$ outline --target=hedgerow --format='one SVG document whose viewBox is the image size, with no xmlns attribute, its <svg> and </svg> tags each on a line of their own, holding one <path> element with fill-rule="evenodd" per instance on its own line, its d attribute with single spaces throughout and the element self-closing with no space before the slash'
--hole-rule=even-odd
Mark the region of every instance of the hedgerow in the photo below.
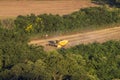
<svg viewBox="0 0 120 80">
<path fill-rule="evenodd" d="M 108 26 L 106 25 L 116 24 L 120 22 L 120 11 L 119 9 L 111 10 L 109 8 L 103 7 L 92 7 L 88 8 L 85 8 L 78 11 L 74 12 L 71 14 L 61 16 L 57 15 L 47 14 L 38 15 L 30 14 L 32 15 L 22 16 L 23 15 L 18 16 L 15 20 L 16 29 L 21 30 L 25 33 L 38 34 L 48 34 L 57 33 L 55 34 L 59 33 L 60 34 L 68 32 L 77 31 L 79 32 L 81 30 L 94 28 L 98 28 L 102 26 Z M 31 27 L 31 29 L 27 30 L 27 29 L 30 25 Z"/>
</svg>

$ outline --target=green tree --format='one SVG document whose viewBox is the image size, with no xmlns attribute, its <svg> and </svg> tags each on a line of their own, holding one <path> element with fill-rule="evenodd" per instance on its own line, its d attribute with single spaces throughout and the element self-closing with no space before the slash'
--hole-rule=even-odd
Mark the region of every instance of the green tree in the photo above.
<svg viewBox="0 0 120 80">
<path fill-rule="evenodd" d="M 1 70 L 3 66 L 3 62 L 1 61 L 3 61 L 2 57 L 3 59 L 2 52 L 0 49 L 0 70 Z"/>
</svg>

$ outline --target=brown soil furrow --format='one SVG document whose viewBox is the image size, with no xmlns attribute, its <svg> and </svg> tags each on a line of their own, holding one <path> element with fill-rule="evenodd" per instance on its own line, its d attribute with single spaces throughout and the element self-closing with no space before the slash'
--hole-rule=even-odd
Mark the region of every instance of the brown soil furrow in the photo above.
<svg viewBox="0 0 120 80">
<path fill-rule="evenodd" d="M 79 39 L 79 38 L 74 40 L 74 38 L 72 42 L 71 40 L 69 46 L 72 46 L 77 45 L 83 43 L 85 44 L 95 42 L 104 42 L 108 40 L 117 40 L 118 39 L 119 41 L 120 37 L 120 36 L 115 37 L 115 35 L 119 35 L 120 33 L 120 32 L 113 32 L 113 33 L 101 35 L 96 36 L 98 37 L 87 38 L 83 39 L 85 38 L 81 39 Z"/>
<path fill-rule="evenodd" d="M 87 34 L 85 34 L 80 37 L 76 38 L 68 39 L 71 41 L 78 40 L 78 38 L 81 39 L 96 39 L 98 37 L 106 37 L 112 34 L 120 33 L 119 32 L 119 30 L 113 30 L 115 31 L 111 31 L 107 32 L 109 31 L 106 32 L 94 34 L 85 35 Z"/>
<path fill-rule="evenodd" d="M 75 45 L 80 43 L 85 43 L 86 42 L 88 43 L 88 42 L 95 42 L 96 41 L 99 42 L 101 39 L 104 39 L 104 38 L 108 40 L 112 40 L 112 39 L 115 39 L 111 37 L 113 35 L 114 38 L 114 35 L 116 35 L 116 34 L 120 34 L 119 30 L 111 31 L 111 32 L 106 32 L 107 33 L 89 34 L 89 35 L 86 35 L 84 34 L 81 36 L 80 37 L 69 38 L 67 39 L 65 38 L 66 40 L 69 40 L 69 42 L 71 45 Z M 45 45 L 48 44 L 48 41 L 45 41 L 45 42 L 35 43 L 39 45 L 43 45 L 43 46 Z M 120 38 L 119 36 L 118 38 Z M 110 35 L 110 38 L 109 38 Z M 76 44 L 75 44 L 76 41 Z M 84 35 L 84 36 L 83 36 Z M 100 39 L 100 40 L 99 39 Z M 52 40 L 51 41 L 52 41 Z"/>
<path fill-rule="evenodd" d="M 52 38 L 52 39 L 44 39 L 44 40 L 34 40 L 29 43 L 32 44 L 34 43 L 34 44 L 42 43 L 43 44 L 43 43 L 46 43 L 47 41 L 51 41 L 51 40 L 58 40 L 58 39 L 67 39 L 67 40 L 71 40 L 76 38 L 85 38 L 86 37 L 86 38 L 91 36 L 92 38 L 93 36 L 100 35 L 101 34 L 104 35 L 104 32 L 105 34 L 108 34 L 113 32 L 118 31 L 120 30 L 120 27 L 110 28 L 109 29 L 99 30 L 99 31 L 87 32 L 87 33 L 84 33 L 82 34 L 83 33 L 75 34 L 75 35 L 71 35 L 70 36 L 68 35 L 68 36 L 61 36 L 58 38 L 57 36 L 56 38 Z M 90 36 L 88 36 L 89 34 Z M 86 35 L 87 35 L 87 36 Z"/>
<path fill-rule="evenodd" d="M 55 14 L 63 15 L 65 14 L 69 14 L 75 11 L 77 11 L 81 8 L 96 6 L 96 5 L 90 2 L 90 0 L 65 0 L 59 1 L 61 0 L 52 1 L 48 1 L 50 0 L 44 1 L 45 0 L 41 1 L 8 1 L 10 0 L 6 1 L 2 0 L 4 1 L 0 1 L 0 18 L 8 18 L 15 17 L 19 15 L 25 15 L 33 13 L 37 15 L 39 14 L 43 14 L 45 13 L 50 14 L 48 13 Z"/>
<path fill-rule="evenodd" d="M 50 41 L 62 39 L 64 40 L 65 39 L 69 41 L 69 44 L 65 47 L 69 47 L 77 45 L 82 43 L 86 44 L 94 42 L 100 42 L 100 43 L 110 40 L 120 40 L 120 27 L 115 27 L 113 28 L 106 29 L 102 30 L 99 30 L 91 32 L 77 34 L 65 36 L 61 36 L 59 37 L 53 38 L 42 40 L 34 40 L 29 43 L 29 44 L 33 44 L 42 45 L 45 47 L 45 50 L 52 50 L 57 48 L 55 48 L 50 46 L 46 46 L 47 43 L 48 45 L 48 41 Z"/>
</svg>

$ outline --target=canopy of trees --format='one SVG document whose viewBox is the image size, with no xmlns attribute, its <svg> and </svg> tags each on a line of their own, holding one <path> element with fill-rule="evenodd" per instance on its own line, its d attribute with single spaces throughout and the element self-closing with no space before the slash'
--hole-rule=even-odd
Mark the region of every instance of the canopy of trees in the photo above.
<svg viewBox="0 0 120 80">
<path fill-rule="evenodd" d="M 71 14 L 62 16 L 49 14 L 50 15 L 46 14 L 36 16 L 33 14 L 25 16 L 21 16 L 23 15 L 17 17 L 15 21 L 16 30 L 17 29 L 18 29 L 22 31 L 24 32 L 22 33 L 36 34 L 34 35 L 39 34 L 40 34 L 40 36 L 44 35 L 45 34 L 51 34 L 55 33 L 57 35 L 64 33 L 74 32 L 75 31 L 79 32 L 83 30 L 93 29 L 100 28 L 102 26 L 108 26 L 114 24 L 119 24 L 120 22 L 120 18 L 119 13 L 120 15 L 120 11 L 119 9 L 111 10 L 109 8 L 103 7 L 90 7 L 92 8 L 88 8 L 82 9 L 78 11 L 74 12 Z"/>
<path fill-rule="evenodd" d="M 69 15 L 60 16 L 58 15 L 49 15 L 45 14 L 36 16 L 33 14 L 26 16 L 18 16 L 15 21 L 8 20 L 4 21 L 1 21 L 0 28 L 0 80 L 105 80 L 120 79 L 120 41 L 110 41 L 100 44 L 101 43 L 96 43 L 85 45 L 82 44 L 68 49 L 61 49 L 49 52 L 44 51 L 42 46 L 38 46 L 28 45 L 29 37 L 32 34 L 38 34 L 38 33 L 42 36 L 43 34 L 50 33 L 58 33 L 56 32 L 63 33 L 73 30 L 80 30 L 99 27 L 116 23 L 120 23 L 120 11 L 119 9 L 115 10 L 109 10 L 106 8 L 98 7 L 94 7 L 92 8 L 88 8 L 82 9 Z"/>
<path fill-rule="evenodd" d="M 19 32 L 14 31 L 16 30 L 12 30 L 4 29 L 0 28 L 0 80 L 106 80 L 119 79 L 120 77 L 120 41 L 109 41 L 101 44 L 97 43 L 96 43 L 85 45 L 82 44 L 65 50 L 60 50 L 49 52 L 45 52 L 43 49 L 43 47 L 39 46 L 36 47 L 31 45 L 27 45 L 28 36 L 23 35 Z"/>
</svg>

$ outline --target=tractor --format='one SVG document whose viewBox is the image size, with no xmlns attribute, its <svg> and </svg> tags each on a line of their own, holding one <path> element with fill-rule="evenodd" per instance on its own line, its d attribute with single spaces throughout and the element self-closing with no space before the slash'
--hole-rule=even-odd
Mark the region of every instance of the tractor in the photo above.
<svg viewBox="0 0 120 80">
<path fill-rule="evenodd" d="M 49 41 L 48 45 L 51 46 L 57 47 L 58 48 L 62 48 L 68 44 L 68 40 L 56 40 L 54 41 Z"/>
</svg>

